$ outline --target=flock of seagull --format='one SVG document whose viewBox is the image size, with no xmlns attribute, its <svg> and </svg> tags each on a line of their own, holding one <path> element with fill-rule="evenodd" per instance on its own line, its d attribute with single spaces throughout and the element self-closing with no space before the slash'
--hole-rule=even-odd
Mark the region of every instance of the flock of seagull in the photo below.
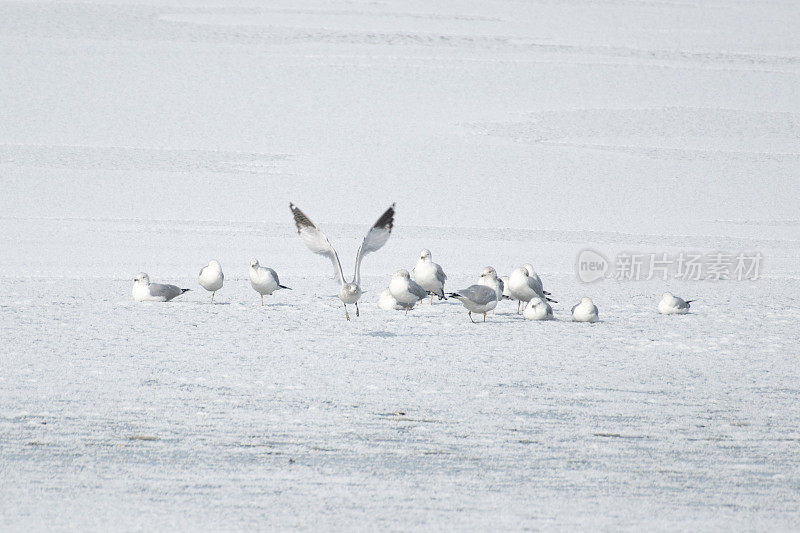
<svg viewBox="0 0 800 533">
<path fill-rule="evenodd" d="M 517 311 L 530 320 L 553 320 L 553 312 L 550 302 L 557 303 L 544 288 L 541 278 L 530 264 L 515 268 L 509 276 L 500 277 L 492 266 L 485 267 L 477 283 L 455 292 L 445 292 L 444 287 L 447 277 L 440 265 L 433 262 L 430 250 L 422 249 L 412 274 L 402 268 L 392 276 L 388 287 L 381 294 L 377 305 L 382 309 L 405 310 L 406 314 L 419 302 L 429 296 L 432 304 L 434 295 L 440 300 L 450 297 L 460 301 L 468 311 L 469 318 L 473 322 L 472 313 L 482 314 L 485 323 L 487 313 L 495 308 L 500 300 L 506 299 L 519 301 Z M 290 207 L 300 238 L 312 252 L 326 257 L 333 263 L 335 280 L 341 285 L 338 296 L 344 305 L 347 321 L 350 317 L 347 305 L 353 304 L 359 317 L 358 301 L 363 293 L 360 284 L 360 266 L 364 256 L 381 248 L 388 241 L 394 224 L 395 204 L 389 207 L 368 231 L 356 255 L 354 274 L 351 281 L 346 281 L 338 255 L 326 236 L 299 208 L 290 202 Z M 134 279 L 132 294 L 136 301 L 169 301 L 189 290 L 173 285 L 152 283 L 146 273 L 139 273 Z M 278 289 L 291 289 L 281 284 L 278 275 L 273 269 L 261 266 L 256 258 L 250 264 L 249 276 L 253 289 L 260 294 L 262 306 L 264 295 L 270 295 Z M 223 287 L 224 276 L 220 262 L 213 260 L 199 272 L 198 284 L 211 293 L 212 304 L 216 292 Z M 598 310 L 590 298 L 584 296 L 572 309 L 572 321 L 596 323 L 599 318 Z M 660 314 L 687 314 L 692 300 L 684 300 L 666 292 L 657 306 Z"/>
</svg>

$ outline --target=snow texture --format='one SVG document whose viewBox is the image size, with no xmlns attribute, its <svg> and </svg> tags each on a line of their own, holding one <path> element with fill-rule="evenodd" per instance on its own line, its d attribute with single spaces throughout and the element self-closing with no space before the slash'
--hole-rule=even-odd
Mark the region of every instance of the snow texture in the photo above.
<svg viewBox="0 0 800 533">
<path fill-rule="evenodd" d="M 800 207 L 800 8 L 796 2 L 690 1 L 296 1 L 113 1 L 0 3 L 0 427 L 0 529 L 5 531 L 212 530 L 800 530 Z M 412 268 L 422 248 L 429 248 L 448 276 L 445 291 L 472 285 L 487 264 L 503 274 L 531 262 L 554 297 L 554 322 L 526 322 L 510 300 L 473 325 L 459 301 L 423 301 L 408 313 L 378 310 L 377 299 L 397 268 Z M 760 251 L 763 278 L 753 281 L 603 281 L 583 285 L 575 275 L 575 258 L 588 247 L 613 258 L 618 252 Z M 396 225 L 387 245 L 363 262 L 361 316 L 347 323 L 327 262 L 304 248 L 287 207 L 291 200 L 309 211 L 338 248 L 345 272 L 375 214 L 397 201 Z M 130 296 L 134 276 L 142 270 L 158 281 L 194 289 L 169 303 L 135 303 Z M 290 290 L 276 292 L 263 308 L 247 277 L 252 256 L 275 269 Z M 227 276 L 212 305 L 196 274 L 211 259 L 219 260 Z M 686 316 L 660 316 L 657 302 L 666 290 L 695 301 Z M 589 295 L 601 313 L 597 324 L 571 323 L 568 309 Z"/>
</svg>

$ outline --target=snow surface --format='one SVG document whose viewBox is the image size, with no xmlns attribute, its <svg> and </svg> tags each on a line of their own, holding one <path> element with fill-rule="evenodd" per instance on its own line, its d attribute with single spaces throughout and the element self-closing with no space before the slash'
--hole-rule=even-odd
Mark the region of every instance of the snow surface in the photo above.
<svg viewBox="0 0 800 533">
<path fill-rule="evenodd" d="M 605 529 L 800 530 L 800 206 L 800 5 L 794 2 L 544 1 L 436 1 L 169 2 L 0 2 L 0 362 L 0 530 L 368 530 Z M 447 290 L 467 287 L 490 264 L 502 274 L 531 261 L 556 299 L 554 322 L 528 322 L 505 300 L 484 323 L 472 324 L 458 302 L 423 302 L 409 313 L 378 310 L 377 299 L 397 268 L 412 268 L 421 248 L 429 248 L 448 275 Z M 763 278 L 756 281 L 606 281 L 585 285 L 575 277 L 575 258 L 586 247 L 613 258 L 618 252 L 761 251 Z M 388 204 L 397 201 L 396 230 L 384 249 L 364 259 L 361 317 L 346 323 L 327 261 L 306 251 L 292 224 L 288 201 L 294 201 L 320 225 L 340 253 L 346 273 L 364 232 Z M 130 297 L 132 277 L 143 270 L 154 280 L 194 289 L 170 304 L 136 304 Z M 246 275 L 252 256 L 275 269 L 292 291 L 277 291 L 263 308 Z M 212 258 L 221 261 L 227 280 L 211 306 L 196 274 Z M 697 301 L 687 316 L 659 316 L 655 306 L 664 290 Z M 569 323 L 569 308 L 586 294 L 600 307 L 599 324 Z"/>
</svg>

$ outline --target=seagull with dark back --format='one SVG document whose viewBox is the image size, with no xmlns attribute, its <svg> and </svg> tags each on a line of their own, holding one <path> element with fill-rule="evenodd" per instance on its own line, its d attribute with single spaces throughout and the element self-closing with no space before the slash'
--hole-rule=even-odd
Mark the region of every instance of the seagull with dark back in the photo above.
<svg viewBox="0 0 800 533">
<path fill-rule="evenodd" d="M 347 304 L 355 304 L 356 310 L 356 316 L 360 316 L 357 303 L 362 293 L 360 286 L 360 265 L 364 256 L 383 247 L 390 237 L 394 222 L 395 204 L 386 210 L 368 232 L 357 252 L 354 273 L 352 282 L 346 282 L 338 255 L 323 232 L 298 208 L 291 202 L 290 206 L 299 235 L 308 248 L 313 252 L 327 257 L 333 264 L 335 278 L 340 285 L 340 290 L 338 296 L 344 305 L 347 320 L 350 320 Z"/>
</svg>

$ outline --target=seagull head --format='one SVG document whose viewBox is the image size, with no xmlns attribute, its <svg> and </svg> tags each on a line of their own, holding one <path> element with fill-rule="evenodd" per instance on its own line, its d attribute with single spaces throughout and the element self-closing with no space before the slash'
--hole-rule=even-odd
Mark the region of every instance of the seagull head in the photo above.
<svg viewBox="0 0 800 533">
<path fill-rule="evenodd" d="M 542 305 L 544 302 L 540 297 L 536 296 L 530 300 L 529 305 L 536 307 Z"/>
<path fill-rule="evenodd" d="M 256 259 L 252 259 L 250 262 L 250 267 L 253 268 L 258 268 L 259 266 L 259 261 Z"/>
<path fill-rule="evenodd" d="M 665 292 L 662 297 L 662 300 L 670 299 L 670 300 L 674 298 L 673 294 L 670 292 Z"/>
<path fill-rule="evenodd" d="M 406 279 L 410 279 L 410 275 L 408 271 L 404 269 L 401 269 L 396 272 L 392 277 Z"/>
<path fill-rule="evenodd" d="M 420 259 L 425 261 L 426 260 L 431 260 L 432 256 L 430 250 L 426 249 L 423 249 L 420 253 Z"/>
<path fill-rule="evenodd" d="M 592 300 L 588 297 L 582 297 L 580 301 L 581 304 L 592 304 Z"/>
<path fill-rule="evenodd" d="M 213 269 L 221 271 L 221 266 L 219 262 L 215 260 L 211 260 L 208 264 L 208 267 Z"/>
<path fill-rule="evenodd" d="M 480 277 L 487 277 L 491 279 L 497 279 L 497 274 L 496 270 L 492 267 L 488 266 L 484 268 Z"/>
<path fill-rule="evenodd" d="M 530 276 L 535 276 L 536 272 L 532 265 L 530 264 L 524 264 L 523 267 L 527 272 L 529 277 Z"/>
<path fill-rule="evenodd" d="M 148 285 L 150 282 L 148 274 L 147 274 L 143 272 L 139 272 L 134 279 L 135 284 L 136 283 L 142 283 Z"/>
</svg>

